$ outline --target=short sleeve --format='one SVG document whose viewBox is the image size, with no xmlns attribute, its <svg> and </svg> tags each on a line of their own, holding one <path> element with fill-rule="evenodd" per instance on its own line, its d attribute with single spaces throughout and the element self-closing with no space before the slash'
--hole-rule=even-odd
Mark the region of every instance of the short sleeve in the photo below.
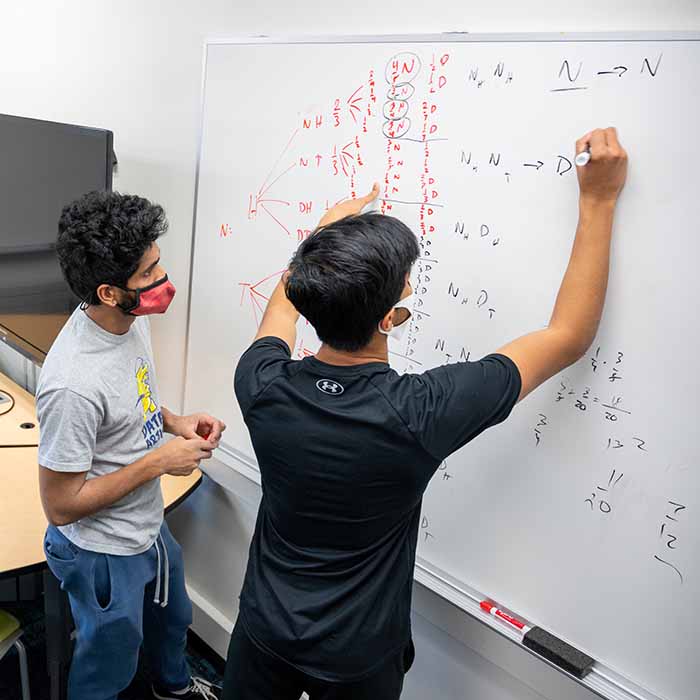
<svg viewBox="0 0 700 700">
<path fill-rule="evenodd" d="M 40 435 L 38 457 L 39 464 L 51 470 L 65 472 L 82 472 L 91 470 L 97 435 L 103 417 L 102 412 L 96 404 L 82 396 L 68 389 L 59 389 L 37 396 L 37 412 L 40 429 Z"/>
<path fill-rule="evenodd" d="M 413 376 L 413 396 L 406 399 L 405 405 L 410 429 L 429 454 L 441 461 L 473 439 L 486 429 L 505 420 L 518 400 L 521 388 L 521 378 L 517 368 L 510 358 L 499 354 L 491 354 L 476 362 L 464 362 L 447 365 Z"/>
<path fill-rule="evenodd" d="M 236 396 L 244 416 L 267 386 L 275 379 L 282 374 L 287 363 L 291 361 L 291 351 L 286 342 L 279 338 L 272 336 L 259 339 L 253 343 L 242 356 L 235 371 L 234 386 Z"/>
</svg>

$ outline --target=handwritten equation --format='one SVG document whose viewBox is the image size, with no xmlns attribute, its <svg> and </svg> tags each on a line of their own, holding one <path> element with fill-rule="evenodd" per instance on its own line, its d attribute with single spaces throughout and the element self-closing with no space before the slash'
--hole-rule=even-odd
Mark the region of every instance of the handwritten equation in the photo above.
<svg viewBox="0 0 700 700">
<path fill-rule="evenodd" d="M 460 117 L 466 122 L 481 101 L 499 93 L 504 104 L 517 109 L 518 90 L 533 85 L 533 76 L 510 60 L 459 63 L 452 51 L 397 51 L 379 65 L 358 65 L 354 79 L 340 86 L 289 124 L 262 179 L 251 182 L 245 202 L 239 202 L 248 223 L 265 222 L 280 240 L 294 246 L 306 239 L 324 213 L 342 199 L 364 193 L 373 180 L 381 183 L 377 210 L 404 219 L 419 237 L 420 256 L 411 275 L 415 301 L 408 332 L 400 344 L 389 342 L 390 355 L 401 373 L 421 371 L 433 366 L 473 360 L 480 356 L 473 335 L 461 338 L 440 328 L 435 318 L 448 316 L 456 326 L 487 334 L 512 322 L 514 310 L 506 303 L 513 290 L 473 269 L 460 273 L 449 256 L 458 251 L 497 267 L 517 250 L 519 231 L 510 223 L 502 224 L 497 209 L 480 211 L 472 193 L 466 202 L 450 201 L 451 179 L 473 184 L 498 182 L 502 192 L 516 192 L 521 185 L 550 187 L 554 198 L 575 186 L 576 170 L 572 154 L 554 144 L 549 148 L 484 137 L 477 129 L 454 129 Z M 630 487 L 658 456 L 654 436 L 638 426 L 639 400 L 632 388 L 643 380 L 632 375 L 628 362 L 633 350 L 622 344 L 596 343 L 572 371 L 559 375 L 543 388 L 528 425 L 528 448 L 540 456 L 560 442 L 563 431 L 594 430 L 595 444 L 589 446 L 596 458 L 590 469 L 590 481 L 570 494 L 571 504 L 585 514 L 587 524 L 608 527 L 624 516 Z M 549 63 L 530 99 L 546 99 L 554 103 L 583 99 L 583 93 L 633 84 L 634 80 L 652 90 L 668 66 L 662 51 L 648 56 L 641 51 L 633 60 L 598 62 L 566 54 Z M 681 584 L 685 579 L 683 540 L 692 522 L 692 509 L 669 485 L 668 492 L 658 491 L 652 518 L 656 535 L 648 544 L 650 562 Z M 240 306 L 256 325 L 282 272 L 271 265 L 270 274 L 240 281 Z M 300 322 L 295 358 L 312 356 L 320 344 L 308 322 Z M 440 538 L 433 515 L 425 511 L 420 524 L 421 542 L 429 548 Z M 241 232 L 230 224 L 234 216 L 221 221 L 213 235 L 220 245 L 230 245 Z M 450 489 L 460 473 L 441 463 L 432 489 Z M 464 115 L 449 112 L 461 94 Z M 511 201 L 506 193 L 500 201 L 505 210 Z M 320 192 L 314 184 L 327 183 Z"/>
</svg>

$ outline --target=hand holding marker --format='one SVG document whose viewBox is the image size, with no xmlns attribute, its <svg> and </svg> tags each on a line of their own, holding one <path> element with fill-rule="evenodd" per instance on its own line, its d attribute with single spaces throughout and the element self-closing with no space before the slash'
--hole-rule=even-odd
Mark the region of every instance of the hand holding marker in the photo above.
<svg viewBox="0 0 700 700">
<path fill-rule="evenodd" d="M 587 165 L 590 160 L 591 156 L 590 151 L 590 146 L 588 149 L 582 152 L 577 154 L 575 158 L 575 165 L 582 167 Z"/>
<path fill-rule="evenodd" d="M 597 137 L 598 146 L 605 145 L 609 148 L 615 149 L 622 151 L 622 149 L 617 138 L 617 133 L 615 127 L 610 127 L 606 129 L 598 129 L 590 132 L 577 141 L 577 151 L 574 161 L 577 166 L 582 167 L 586 165 L 590 162 L 592 155 L 591 156 L 592 138 Z"/>
<path fill-rule="evenodd" d="M 581 203 L 587 206 L 616 203 L 625 182 L 627 170 L 627 155 L 618 138 L 616 129 L 612 126 L 605 129 L 595 129 L 577 140 L 575 150 L 576 155 L 574 159 L 579 185 Z"/>
<path fill-rule="evenodd" d="M 593 132 L 590 132 L 577 142 L 577 148 L 578 152 L 575 157 L 574 161 L 576 166 L 582 167 L 588 164 L 591 158 L 591 151 L 590 138 Z M 585 145 L 584 150 L 579 150 L 582 141 Z"/>
</svg>

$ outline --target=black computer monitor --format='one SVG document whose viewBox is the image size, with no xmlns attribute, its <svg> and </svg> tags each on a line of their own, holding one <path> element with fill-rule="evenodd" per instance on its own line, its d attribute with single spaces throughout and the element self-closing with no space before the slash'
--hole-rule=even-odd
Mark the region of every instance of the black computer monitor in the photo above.
<svg viewBox="0 0 700 700">
<path fill-rule="evenodd" d="M 63 280 L 55 251 L 58 220 L 63 207 L 86 192 L 97 190 L 111 190 L 113 165 L 113 133 L 107 130 L 0 114 L 0 338 L 40 364 L 56 336 L 78 302 Z"/>
</svg>

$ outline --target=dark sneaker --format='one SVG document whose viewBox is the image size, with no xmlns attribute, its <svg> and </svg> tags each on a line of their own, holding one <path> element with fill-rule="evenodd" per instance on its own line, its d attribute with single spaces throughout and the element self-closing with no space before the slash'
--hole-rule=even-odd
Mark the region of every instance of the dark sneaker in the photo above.
<svg viewBox="0 0 700 700">
<path fill-rule="evenodd" d="M 188 687 L 180 691 L 168 691 L 159 686 L 154 684 L 152 687 L 153 698 L 157 700 L 220 700 L 221 696 L 221 687 L 202 678 L 197 677 L 193 677 Z"/>
</svg>

